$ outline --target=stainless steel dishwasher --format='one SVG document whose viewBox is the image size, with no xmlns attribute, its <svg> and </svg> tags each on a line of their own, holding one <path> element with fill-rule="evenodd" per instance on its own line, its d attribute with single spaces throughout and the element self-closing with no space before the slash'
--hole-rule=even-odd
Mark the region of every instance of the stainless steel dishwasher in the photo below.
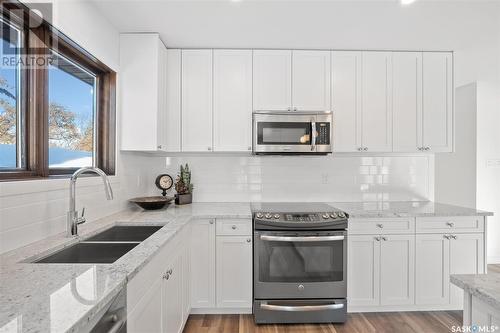
<svg viewBox="0 0 500 333">
<path fill-rule="evenodd" d="M 105 309 L 100 312 L 100 315 L 96 316 L 96 320 L 91 323 L 88 327 L 91 329 L 87 330 L 92 333 L 127 333 L 127 327 L 126 320 L 127 322 L 126 301 L 126 287 L 124 287 L 119 293 L 109 304 Z"/>
</svg>

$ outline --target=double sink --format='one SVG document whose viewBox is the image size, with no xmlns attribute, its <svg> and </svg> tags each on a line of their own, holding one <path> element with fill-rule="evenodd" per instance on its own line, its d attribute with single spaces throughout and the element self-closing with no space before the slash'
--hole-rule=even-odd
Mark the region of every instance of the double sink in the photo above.
<svg viewBox="0 0 500 333">
<path fill-rule="evenodd" d="M 34 263 L 54 263 L 77 264 L 106 264 L 113 263 L 161 228 L 163 226 L 128 226 L 116 225 L 84 240 L 33 262 Z"/>
</svg>

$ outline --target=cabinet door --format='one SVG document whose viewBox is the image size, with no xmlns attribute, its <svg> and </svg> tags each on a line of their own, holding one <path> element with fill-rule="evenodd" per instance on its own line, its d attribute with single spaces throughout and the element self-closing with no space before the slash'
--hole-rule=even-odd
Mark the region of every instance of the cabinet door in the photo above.
<svg viewBox="0 0 500 333">
<path fill-rule="evenodd" d="M 362 57 L 362 89 L 363 93 L 362 106 L 362 144 L 366 151 L 371 152 L 392 152 L 392 52 L 363 52 Z"/>
<path fill-rule="evenodd" d="M 251 151 L 252 102 L 252 50 L 214 50 L 214 151 Z"/>
<path fill-rule="evenodd" d="M 158 81 L 157 85 L 158 95 L 158 106 L 156 126 L 157 140 L 157 150 L 166 151 L 167 147 L 167 101 L 166 97 L 167 77 L 167 50 L 165 46 L 162 41 L 158 38 L 158 72 L 157 77 Z"/>
<path fill-rule="evenodd" d="M 253 50 L 253 106 L 254 110 L 268 110 L 285 111 L 291 109 L 291 51 L 287 50 Z"/>
<path fill-rule="evenodd" d="M 393 151 L 398 152 L 417 152 L 422 146 L 422 52 L 394 52 L 393 55 L 393 142 Z"/>
<path fill-rule="evenodd" d="M 212 151 L 212 50 L 182 50 L 182 151 Z"/>
<path fill-rule="evenodd" d="M 423 52 L 423 146 L 428 147 L 430 152 L 451 152 L 453 149 L 452 140 L 453 134 L 452 130 L 453 118 L 453 93 L 452 54 L 443 52 Z"/>
<path fill-rule="evenodd" d="M 191 250 L 191 306 L 194 308 L 211 308 L 215 307 L 215 247 L 215 219 L 202 219 L 195 221 L 192 225 Z"/>
<path fill-rule="evenodd" d="M 449 303 L 449 248 L 449 240 L 446 239 L 443 234 L 422 234 L 416 236 L 416 304 L 421 305 L 441 305 Z"/>
<path fill-rule="evenodd" d="M 121 117 L 121 149 L 133 151 L 156 151 L 159 144 L 157 135 L 159 90 L 159 46 L 161 42 L 157 34 L 150 34 L 133 33 L 120 35 L 120 92 L 122 110 Z"/>
<path fill-rule="evenodd" d="M 380 305 L 405 305 L 414 304 L 414 290 L 415 282 L 414 276 L 415 268 L 414 264 L 415 256 L 415 235 L 384 235 L 380 244 Z"/>
<path fill-rule="evenodd" d="M 173 152 L 181 152 L 181 50 L 177 49 L 167 49 L 167 70 L 166 93 L 166 143 L 166 151 Z"/>
<path fill-rule="evenodd" d="M 333 148 L 335 152 L 356 152 L 361 146 L 361 62 L 362 52 L 338 51 L 332 53 L 332 101 L 333 123 Z"/>
<path fill-rule="evenodd" d="M 292 56 L 292 98 L 293 110 L 300 111 L 330 111 L 330 51 L 293 51 Z"/>
<path fill-rule="evenodd" d="M 362 236 L 350 236 L 348 239 L 349 244 L 348 253 L 348 298 L 350 306 L 371 306 L 378 305 L 380 300 L 380 242 L 375 239 L 379 236 L 367 235 Z"/>
<path fill-rule="evenodd" d="M 132 310 L 127 317 L 127 332 L 134 333 L 154 333 L 163 332 L 162 321 L 163 323 L 162 296 L 162 278 L 158 277 Z"/>
<path fill-rule="evenodd" d="M 183 323 L 182 282 L 183 278 L 182 273 L 182 257 L 180 253 L 178 253 L 170 264 L 166 266 L 166 275 L 163 279 L 163 296 L 162 300 L 163 304 L 162 309 L 163 309 L 164 327 L 163 333 L 182 333 Z"/>
<path fill-rule="evenodd" d="M 244 308 L 250 308 L 252 304 L 252 236 L 217 236 L 216 248 L 217 258 L 217 267 L 216 271 L 217 281 L 217 307 Z"/>
<path fill-rule="evenodd" d="M 182 272 L 183 294 L 182 298 L 183 302 L 183 317 L 184 323 L 188 319 L 191 309 L 191 271 L 190 266 L 191 268 L 190 257 L 190 244 L 188 244 L 184 247 L 183 254 L 182 262 L 182 266 L 183 274 Z"/>
<path fill-rule="evenodd" d="M 482 233 L 478 233 L 476 234 L 453 234 L 450 240 L 450 274 L 484 274 L 484 242 Z M 460 288 L 450 283 L 450 302 L 456 309 L 463 309 L 463 289 Z"/>
</svg>

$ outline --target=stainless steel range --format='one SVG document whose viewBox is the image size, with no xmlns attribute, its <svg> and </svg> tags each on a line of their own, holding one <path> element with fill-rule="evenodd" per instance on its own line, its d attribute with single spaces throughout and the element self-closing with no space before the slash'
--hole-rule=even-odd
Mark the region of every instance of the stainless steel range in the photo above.
<svg viewBox="0 0 500 333">
<path fill-rule="evenodd" d="M 347 227 L 348 217 L 346 213 L 325 204 L 317 203 L 302 204 L 298 203 L 266 203 L 253 205 L 254 239 L 253 262 L 254 267 L 253 292 L 254 296 L 253 307 L 255 323 L 303 323 L 342 322 L 346 321 L 347 271 Z"/>
</svg>

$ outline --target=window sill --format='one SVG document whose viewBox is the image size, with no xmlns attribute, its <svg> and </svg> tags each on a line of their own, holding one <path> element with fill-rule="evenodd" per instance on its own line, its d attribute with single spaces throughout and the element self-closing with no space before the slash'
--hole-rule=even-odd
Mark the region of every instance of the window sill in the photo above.
<svg viewBox="0 0 500 333">
<path fill-rule="evenodd" d="M 47 178 L 34 177 L 32 178 L 24 178 L 17 180 L 12 180 L 8 179 L 0 181 L 0 197 L 5 197 L 15 195 L 59 190 L 68 189 L 70 185 L 68 181 L 71 175 L 63 175 L 51 176 Z M 78 180 L 78 186 L 94 186 L 102 184 L 102 180 L 96 175 L 88 174 L 90 175 L 82 175 Z M 111 184 L 118 184 L 120 179 L 117 175 L 108 176 L 108 177 Z"/>
</svg>

